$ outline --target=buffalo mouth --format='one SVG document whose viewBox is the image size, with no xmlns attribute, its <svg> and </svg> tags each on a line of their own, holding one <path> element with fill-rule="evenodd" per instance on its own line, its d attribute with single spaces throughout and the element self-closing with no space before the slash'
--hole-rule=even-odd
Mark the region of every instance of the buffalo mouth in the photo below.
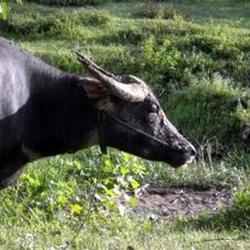
<svg viewBox="0 0 250 250">
<path fill-rule="evenodd" d="M 187 164 L 191 164 L 194 161 L 195 157 L 196 156 L 185 153 L 173 152 L 168 158 L 167 156 L 166 162 L 171 165 L 171 166 L 175 168 L 179 168 Z"/>
<path fill-rule="evenodd" d="M 146 148 L 142 148 L 144 149 L 141 149 L 140 153 L 136 154 L 146 159 L 154 161 L 158 161 L 166 163 L 170 165 L 175 168 L 180 168 L 180 167 L 193 162 L 195 158 L 195 155 L 187 152 L 182 152 L 178 151 L 170 150 L 165 151 L 165 153 L 161 152 L 152 152 L 148 149 Z"/>
</svg>

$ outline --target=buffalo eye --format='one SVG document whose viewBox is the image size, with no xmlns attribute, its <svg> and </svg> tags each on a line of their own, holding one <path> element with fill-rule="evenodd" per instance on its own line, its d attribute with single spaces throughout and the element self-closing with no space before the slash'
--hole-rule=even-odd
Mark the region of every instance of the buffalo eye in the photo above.
<svg viewBox="0 0 250 250">
<path fill-rule="evenodd" d="M 157 105 L 153 103 L 151 103 L 151 104 L 148 111 L 151 113 L 158 113 L 159 108 L 158 105 Z"/>
</svg>

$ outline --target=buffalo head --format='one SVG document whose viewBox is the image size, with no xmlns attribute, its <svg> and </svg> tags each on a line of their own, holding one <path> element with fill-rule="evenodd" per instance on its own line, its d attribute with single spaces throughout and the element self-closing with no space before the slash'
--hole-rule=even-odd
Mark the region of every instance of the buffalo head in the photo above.
<svg viewBox="0 0 250 250">
<path fill-rule="evenodd" d="M 145 82 L 132 75 L 124 76 L 116 76 L 100 67 L 84 56 L 77 53 L 78 59 L 88 70 L 95 79 L 89 79 L 85 87 L 101 117 L 100 124 L 101 138 L 99 138 L 99 143 L 119 149 L 147 159 L 166 162 L 174 167 L 178 167 L 192 161 L 196 153 L 195 149 L 191 143 L 181 135 L 168 119 L 161 107 L 157 99 Z"/>
</svg>

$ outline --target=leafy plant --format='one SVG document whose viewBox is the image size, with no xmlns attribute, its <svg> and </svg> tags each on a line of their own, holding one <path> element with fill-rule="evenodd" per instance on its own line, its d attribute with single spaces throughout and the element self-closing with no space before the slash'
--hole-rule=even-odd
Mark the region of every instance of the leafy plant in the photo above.
<svg viewBox="0 0 250 250">
<path fill-rule="evenodd" d="M 163 5 L 152 3 L 149 2 L 140 9 L 135 15 L 136 17 L 140 17 L 154 19 L 174 19 L 178 16 L 181 16 L 182 18 L 187 20 L 190 19 L 189 15 L 183 10 L 179 8 L 175 8 L 169 5 Z"/>
<path fill-rule="evenodd" d="M 241 191 L 235 194 L 235 201 L 231 207 L 221 208 L 219 212 L 215 214 L 204 214 L 197 218 L 193 218 L 189 223 L 192 222 L 195 226 L 203 228 L 203 229 L 208 228 L 216 229 L 217 230 L 230 229 L 232 230 L 238 228 L 249 229 L 250 221 L 250 189 L 248 186 Z"/>
<path fill-rule="evenodd" d="M 0 14 L 0 19 L 7 20 L 9 16 L 10 8 L 8 2 L 8 0 L 2 0 L 1 3 L 0 8 L 1 6 L 0 11 L 1 9 Z M 19 4 L 22 4 L 22 0 L 17 0 L 15 1 Z"/>
</svg>

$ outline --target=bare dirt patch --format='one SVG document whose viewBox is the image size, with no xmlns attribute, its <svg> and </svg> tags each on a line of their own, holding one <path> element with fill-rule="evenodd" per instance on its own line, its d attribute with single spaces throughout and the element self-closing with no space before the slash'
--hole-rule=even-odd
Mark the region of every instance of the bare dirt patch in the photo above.
<svg viewBox="0 0 250 250">
<path fill-rule="evenodd" d="M 135 210 L 138 215 L 149 217 L 158 217 L 173 218 L 180 215 L 185 216 L 191 216 L 198 215 L 203 212 L 214 213 L 222 206 L 231 206 L 233 199 L 233 195 L 231 190 L 227 187 L 210 188 L 208 187 L 206 188 L 197 186 L 167 187 L 160 187 L 156 185 L 152 184 L 147 184 L 142 187 L 136 191 L 136 197 L 138 198 L 138 202 L 137 206 Z"/>
</svg>

